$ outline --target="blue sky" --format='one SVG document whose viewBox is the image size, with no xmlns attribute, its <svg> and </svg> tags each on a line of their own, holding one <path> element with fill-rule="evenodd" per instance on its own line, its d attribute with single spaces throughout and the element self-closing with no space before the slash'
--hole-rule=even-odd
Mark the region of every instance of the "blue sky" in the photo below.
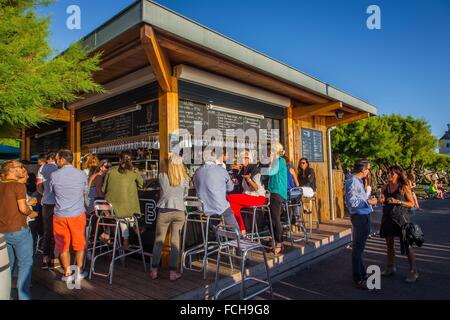
<svg viewBox="0 0 450 320">
<path fill-rule="evenodd" d="M 381 114 L 398 113 L 426 119 L 432 126 L 433 134 L 440 137 L 447 128 L 446 124 L 450 122 L 450 46 L 450 0 L 395 0 L 377 1 L 355 0 L 225 0 L 159 0 L 161 4 L 173 10 L 244 44 L 377 106 Z M 52 16 L 51 43 L 55 49 L 62 51 L 72 42 L 84 36 L 135 0 L 57 0 L 53 5 L 39 11 Z M 381 8 L 381 30 L 370 30 L 366 27 L 367 7 L 373 3 Z M 66 29 L 67 7 L 73 4 L 81 8 L 81 30 Z"/>
</svg>

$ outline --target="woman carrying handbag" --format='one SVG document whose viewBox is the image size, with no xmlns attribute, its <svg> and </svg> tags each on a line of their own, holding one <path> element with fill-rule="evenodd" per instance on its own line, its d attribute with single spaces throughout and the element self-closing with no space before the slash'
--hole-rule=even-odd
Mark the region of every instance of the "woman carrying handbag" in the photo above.
<svg viewBox="0 0 450 320">
<path fill-rule="evenodd" d="M 395 261 L 395 256 L 394 241 L 395 237 L 402 238 L 402 225 L 408 222 L 406 215 L 408 208 L 414 208 L 414 202 L 411 189 L 403 169 L 397 166 L 391 166 L 388 171 L 388 176 L 389 182 L 382 190 L 381 201 L 383 204 L 383 213 L 380 230 L 380 236 L 386 239 L 387 251 L 387 258 L 388 260 L 386 269 L 382 273 L 383 276 L 391 276 L 396 272 Z M 407 277 L 405 281 L 410 283 L 414 282 L 418 279 L 419 275 L 417 271 L 415 254 L 412 247 L 403 248 L 404 244 L 401 240 L 402 250 L 407 252 L 410 269 Z"/>
</svg>

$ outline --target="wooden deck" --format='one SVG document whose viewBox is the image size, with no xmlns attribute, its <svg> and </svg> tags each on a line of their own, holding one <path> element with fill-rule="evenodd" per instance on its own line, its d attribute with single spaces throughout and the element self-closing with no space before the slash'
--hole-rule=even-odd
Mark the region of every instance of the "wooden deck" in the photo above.
<svg viewBox="0 0 450 320">
<path fill-rule="evenodd" d="M 174 283 L 168 280 L 168 272 L 161 271 L 159 279 L 153 281 L 149 278 L 148 273 L 144 273 L 142 261 L 132 258 L 127 258 L 125 268 L 121 263 L 117 262 L 112 286 L 108 284 L 108 280 L 100 276 L 93 276 L 92 280 L 82 280 L 80 289 L 68 289 L 66 283 L 61 281 L 61 272 L 46 271 L 40 270 L 40 264 L 36 263 L 33 274 L 33 289 L 34 299 L 66 299 L 99 300 L 135 300 L 158 299 L 162 300 L 177 299 L 208 299 L 213 289 L 215 270 L 215 259 L 210 260 L 207 280 L 203 280 L 202 273 L 189 271 L 184 273 L 182 278 Z M 350 241 L 351 225 L 349 219 L 338 219 L 332 224 L 320 224 L 320 230 L 315 230 L 312 237 L 306 242 L 297 243 L 292 248 L 289 240 L 285 242 L 286 251 L 281 255 L 275 256 L 268 254 L 269 265 L 271 277 L 275 279 L 281 275 L 298 268 L 336 248 L 345 245 Z M 219 288 L 240 280 L 240 275 L 235 268 L 233 275 L 228 263 L 222 262 L 221 267 Z M 262 254 L 251 254 L 248 273 L 253 276 L 265 278 Z M 105 256 L 103 263 L 105 269 L 108 262 Z M 99 268 L 102 266 L 99 259 Z"/>
</svg>

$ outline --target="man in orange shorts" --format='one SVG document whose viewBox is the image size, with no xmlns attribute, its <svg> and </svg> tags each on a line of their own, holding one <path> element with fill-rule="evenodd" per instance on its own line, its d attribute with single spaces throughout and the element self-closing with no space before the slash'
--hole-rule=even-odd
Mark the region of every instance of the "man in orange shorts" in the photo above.
<svg viewBox="0 0 450 320">
<path fill-rule="evenodd" d="M 55 210 L 53 218 L 53 230 L 54 234 L 56 251 L 60 254 L 60 259 L 65 273 L 61 280 L 69 282 L 82 279 L 87 275 L 82 270 L 86 246 L 85 231 L 86 219 L 84 201 L 84 193 L 87 187 L 87 177 L 82 171 L 77 169 L 72 166 L 73 157 L 71 151 L 67 150 L 59 150 L 56 156 L 56 163 L 59 169 L 51 174 L 50 183 L 50 190 L 55 194 Z M 75 252 L 77 270 L 73 276 L 70 264 L 71 259 L 70 252 L 70 244 Z"/>
</svg>

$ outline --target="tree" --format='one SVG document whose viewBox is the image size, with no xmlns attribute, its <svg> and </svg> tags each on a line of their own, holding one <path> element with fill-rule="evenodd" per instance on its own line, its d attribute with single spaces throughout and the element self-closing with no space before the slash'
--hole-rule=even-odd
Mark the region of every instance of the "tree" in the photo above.
<svg viewBox="0 0 450 320">
<path fill-rule="evenodd" d="M 364 158 L 371 160 L 375 169 L 379 167 L 384 169 L 388 166 L 396 164 L 408 170 L 423 169 L 424 167 L 433 165 L 439 162 L 439 166 L 448 166 L 448 162 L 440 158 L 436 158 L 437 139 L 432 136 L 431 130 L 429 125 L 424 119 L 415 119 L 409 116 L 405 117 L 393 114 L 395 115 L 385 115 L 378 117 L 372 117 L 368 119 L 338 127 L 333 133 L 332 147 L 336 166 L 345 169 L 349 169 L 357 159 Z"/>
<path fill-rule="evenodd" d="M 70 102 L 76 100 L 81 93 L 94 92 L 103 92 L 103 88 L 93 80 L 92 75 L 95 71 L 99 70 L 100 54 L 88 56 L 88 49 L 80 43 L 73 44 L 63 53 L 52 59 L 56 52 L 50 48 L 47 38 L 49 34 L 49 18 L 37 16 L 36 7 L 42 5 L 48 5 L 52 0 L 0 0 L 0 132 L 8 132 L 12 128 L 18 128 L 34 126 L 46 120 L 45 110 L 61 102 Z"/>
</svg>

